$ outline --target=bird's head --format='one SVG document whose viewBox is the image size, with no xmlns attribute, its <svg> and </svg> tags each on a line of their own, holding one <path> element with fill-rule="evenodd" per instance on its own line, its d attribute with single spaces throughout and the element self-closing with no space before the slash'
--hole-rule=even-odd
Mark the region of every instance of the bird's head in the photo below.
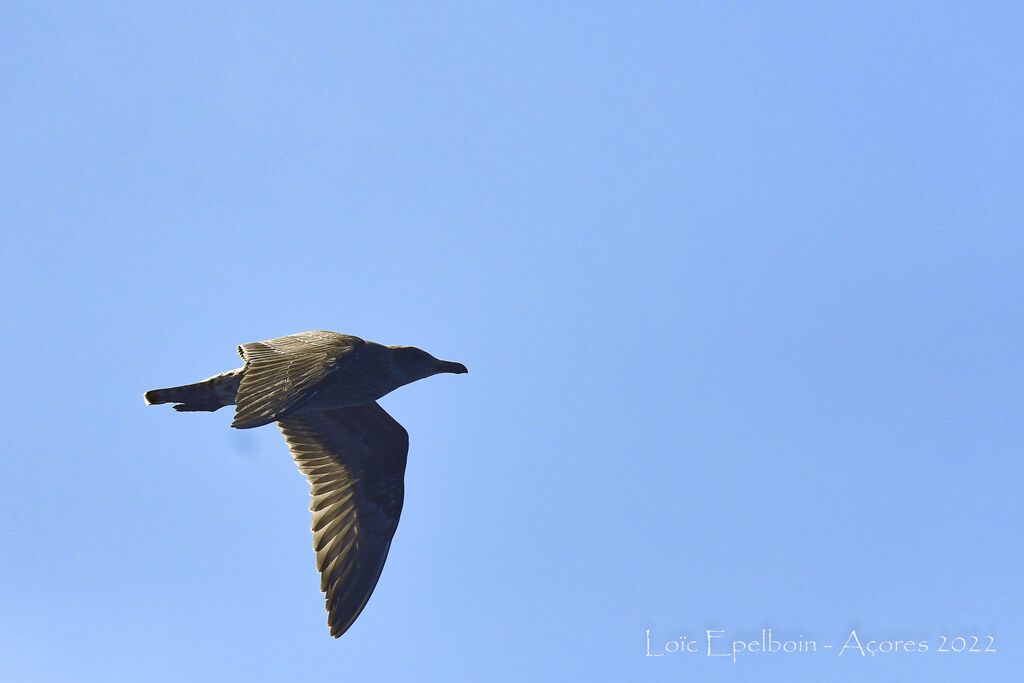
<svg viewBox="0 0 1024 683">
<path fill-rule="evenodd" d="M 424 378 L 439 373 L 451 373 L 460 374 L 469 372 L 462 363 L 441 360 L 418 348 L 414 347 L 392 346 L 394 360 L 402 373 L 412 381 Z"/>
</svg>

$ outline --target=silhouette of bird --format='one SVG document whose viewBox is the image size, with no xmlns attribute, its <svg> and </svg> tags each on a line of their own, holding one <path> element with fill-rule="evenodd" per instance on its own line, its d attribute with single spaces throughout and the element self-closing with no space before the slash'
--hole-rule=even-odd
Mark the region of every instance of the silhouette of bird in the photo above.
<svg viewBox="0 0 1024 683">
<path fill-rule="evenodd" d="M 377 584 L 397 526 L 403 502 L 408 432 L 375 401 L 398 387 L 438 373 L 467 373 L 465 365 L 438 359 L 415 347 L 385 346 L 353 336 L 323 331 L 313 331 L 238 346 L 244 366 L 193 384 L 145 392 L 146 405 L 173 403 L 177 411 L 215 411 L 227 405 L 236 405 L 233 427 L 247 429 L 277 422 L 294 459 L 311 486 L 314 548 L 327 608 L 331 636 L 340 637 L 358 617 Z"/>
</svg>

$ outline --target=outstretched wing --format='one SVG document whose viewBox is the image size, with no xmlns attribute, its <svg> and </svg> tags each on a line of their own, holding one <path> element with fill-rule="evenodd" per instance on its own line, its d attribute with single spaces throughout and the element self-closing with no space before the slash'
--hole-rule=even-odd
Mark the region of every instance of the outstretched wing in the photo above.
<svg viewBox="0 0 1024 683">
<path fill-rule="evenodd" d="M 370 404 L 288 417 L 277 421 L 295 461 L 310 483 L 312 500 L 314 546 L 318 570 L 322 575 L 321 590 L 325 593 L 331 636 L 338 637 L 348 629 L 363 609 L 378 581 L 398 523 L 404 496 L 404 477 L 408 448 L 408 435 L 405 429 L 375 402 Z"/>
<path fill-rule="evenodd" d="M 312 396 L 314 387 L 334 371 L 365 342 L 357 337 L 329 332 L 307 332 L 239 346 L 237 350 L 246 363 L 236 399 L 236 414 L 231 426 L 242 429 L 260 426 L 273 421 Z"/>
</svg>

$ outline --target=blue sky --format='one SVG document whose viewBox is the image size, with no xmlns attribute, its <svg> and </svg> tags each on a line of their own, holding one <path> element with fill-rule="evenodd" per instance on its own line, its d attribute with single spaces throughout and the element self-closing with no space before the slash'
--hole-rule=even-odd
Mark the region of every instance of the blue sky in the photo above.
<svg viewBox="0 0 1024 683">
<path fill-rule="evenodd" d="M 3 95 L 0 99 L 3 373 L 0 657 L 11 680 L 525 680 L 916 681 L 1011 680 L 1024 668 L 1020 535 L 1023 402 L 1022 12 L 1014 3 L 679 3 L 177 3 L 6 3 L 0 11 Z M 238 366 L 235 345 L 311 329 L 330 329 L 389 344 L 410 344 L 468 365 L 469 375 L 442 375 L 399 390 L 381 402 L 412 434 L 403 517 L 376 593 L 354 627 L 339 641 L 329 638 L 309 534 L 308 490 L 276 429 L 229 430 L 229 413 L 187 414 L 142 405 L 143 390 L 192 381 Z M 706 657 L 706 631 L 723 631 L 723 649 L 771 628 L 775 637 L 816 641 L 817 652 Z M 861 642 L 926 641 L 929 652 L 838 653 L 855 629 Z M 939 652 L 955 637 L 993 637 L 996 653 Z M 681 636 L 701 641 L 701 652 L 646 657 L 648 631 L 653 655 Z"/>
</svg>

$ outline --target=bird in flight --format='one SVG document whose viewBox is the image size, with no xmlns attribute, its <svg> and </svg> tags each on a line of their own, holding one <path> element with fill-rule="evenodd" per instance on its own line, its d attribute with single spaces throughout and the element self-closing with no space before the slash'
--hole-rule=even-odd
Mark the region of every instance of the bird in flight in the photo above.
<svg viewBox="0 0 1024 683">
<path fill-rule="evenodd" d="M 375 401 L 402 385 L 439 373 L 467 373 L 465 365 L 438 359 L 415 347 L 385 346 L 353 336 L 323 331 L 312 331 L 238 346 L 244 366 L 193 384 L 145 392 L 146 405 L 173 403 L 177 411 L 215 411 L 227 405 L 236 405 L 232 428 L 249 429 L 276 421 L 302 474 L 310 481 L 313 541 L 331 635 L 339 638 L 353 623 L 366 604 L 381 574 L 399 519 L 404 497 L 404 475 L 408 450 L 408 432 Z"/>
</svg>

